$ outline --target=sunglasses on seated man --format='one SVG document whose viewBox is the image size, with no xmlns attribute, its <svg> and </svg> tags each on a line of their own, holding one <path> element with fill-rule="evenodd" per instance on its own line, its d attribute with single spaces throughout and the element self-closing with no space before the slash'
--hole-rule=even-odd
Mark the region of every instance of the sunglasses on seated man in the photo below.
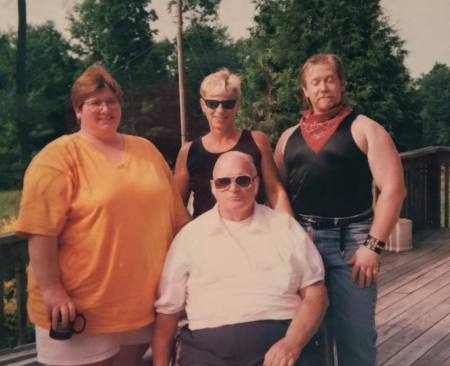
<svg viewBox="0 0 450 366">
<path fill-rule="evenodd" d="M 240 187 L 243 188 L 247 188 L 251 187 L 253 181 L 256 177 L 255 175 L 254 177 L 247 175 L 238 175 L 240 176 L 232 177 L 220 177 L 213 180 L 214 185 L 216 189 L 223 190 L 227 190 L 230 186 L 233 181 Z"/>
<path fill-rule="evenodd" d="M 202 98 L 204 101 L 207 107 L 211 109 L 216 109 L 221 104 L 223 109 L 233 109 L 235 106 L 237 102 L 237 100 L 236 99 L 226 100 L 220 100 L 222 101 L 211 99 L 206 99 Z"/>
</svg>

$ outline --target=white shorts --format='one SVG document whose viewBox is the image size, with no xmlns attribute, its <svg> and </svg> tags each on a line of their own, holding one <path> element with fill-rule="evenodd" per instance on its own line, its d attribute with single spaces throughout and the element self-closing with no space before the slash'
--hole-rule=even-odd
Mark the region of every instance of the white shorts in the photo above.
<svg viewBox="0 0 450 366">
<path fill-rule="evenodd" d="M 112 333 L 94 334 L 75 334 L 68 340 L 55 340 L 49 337 L 49 331 L 38 326 L 35 327 L 37 356 L 38 362 L 46 364 L 57 365 L 80 365 L 98 362 L 112 357 L 120 351 L 121 346 L 144 344 L 148 344 L 152 341 L 153 325 L 151 324 L 144 327 L 129 331 Z"/>
</svg>

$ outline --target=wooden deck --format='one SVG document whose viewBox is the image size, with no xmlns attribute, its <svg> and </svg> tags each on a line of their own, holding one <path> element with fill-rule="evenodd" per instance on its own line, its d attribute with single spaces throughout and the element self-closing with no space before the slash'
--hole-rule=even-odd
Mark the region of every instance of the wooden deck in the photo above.
<svg viewBox="0 0 450 366">
<path fill-rule="evenodd" d="M 450 229 L 445 229 L 420 232 L 414 236 L 414 250 L 400 253 L 386 253 L 382 261 L 381 274 L 379 282 L 379 291 L 376 315 L 376 321 L 378 333 L 378 365 L 412 366 L 436 366 L 443 365 L 450 366 Z"/>
</svg>

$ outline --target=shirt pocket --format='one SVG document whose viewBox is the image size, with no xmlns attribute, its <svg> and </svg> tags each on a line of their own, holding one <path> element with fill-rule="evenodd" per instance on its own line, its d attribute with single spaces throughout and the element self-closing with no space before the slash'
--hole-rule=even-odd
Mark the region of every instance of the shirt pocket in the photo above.
<svg viewBox="0 0 450 366">
<path fill-rule="evenodd" d="M 283 295 L 295 293 L 298 291 L 299 281 L 300 277 L 292 269 L 288 264 L 283 264 L 278 266 L 267 271 L 264 275 L 266 279 L 266 284 L 271 288 L 271 292 L 275 295 Z"/>
</svg>

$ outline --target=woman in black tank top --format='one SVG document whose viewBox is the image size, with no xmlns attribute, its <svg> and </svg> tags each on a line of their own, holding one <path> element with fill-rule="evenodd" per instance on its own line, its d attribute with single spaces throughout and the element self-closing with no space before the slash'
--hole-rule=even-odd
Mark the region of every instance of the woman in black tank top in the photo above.
<svg viewBox="0 0 450 366">
<path fill-rule="evenodd" d="M 279 180 L 275 165 L 273 160 L 271 146 L 266 135 L 258 131 L 239 130 L 235 125 L 234 121 L 240 105 L 239 99 L 240 93 L 240 78 L 225 68 L 207 76 L 202 82 L 200 91 L 201 97 L 200 101 L 202 110 L 208 121 L 210 132 L 204 136 L 182 146 L 177 158 L 175 170 L 175 178 L 181 194 L 186 203 L 193 192 L 193 218 L 214 207 L 215 200 L 211 193 L 210 182 L 215 163 L 220 155 L 228 151 L 241 151 L 252 156 L 261 180 L 260 187 L 257 198 L 258 203 L 266 203 L 273 208 L 292 214 L 291 208 L 285 191 Z"/>
</svg>

